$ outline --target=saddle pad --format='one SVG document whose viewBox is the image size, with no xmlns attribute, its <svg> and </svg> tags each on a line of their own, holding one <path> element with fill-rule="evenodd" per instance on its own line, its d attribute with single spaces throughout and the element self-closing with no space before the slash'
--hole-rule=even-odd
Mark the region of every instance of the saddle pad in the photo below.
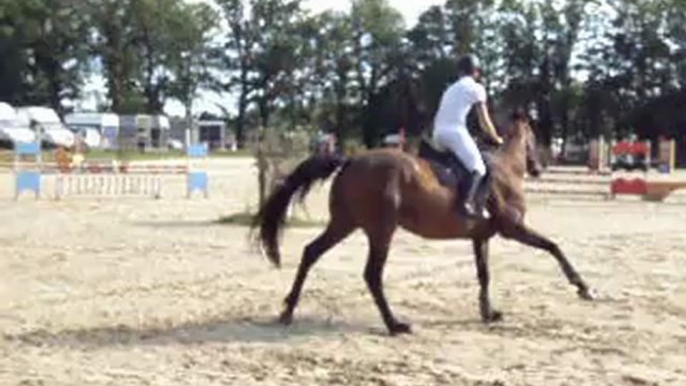
<svg viewBox="0 0 686 386">
<path fill-rule="evenodd" d="M 439 183 L 445 187 L 452 189 L 456 186 L 457 181 L 463 181 L 465 176 L 468 172 L 462 163 L 452 152 L 439 150 L 434 147 L 427 140 L 422 139 L 419 146 L 418 156 L 429 163 L 433 172 Z M 489 173 L 492 160 L 492 155 L 488 152 L 482 152 L 482 156 L 487 168 L 487 177 Z"/>
</svg>

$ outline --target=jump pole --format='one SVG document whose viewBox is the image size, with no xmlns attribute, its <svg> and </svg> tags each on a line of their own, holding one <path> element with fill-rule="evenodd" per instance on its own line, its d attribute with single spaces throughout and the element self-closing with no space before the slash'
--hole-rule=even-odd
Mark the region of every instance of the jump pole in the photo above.
<svg viewBox="0 0 686 386">
<path fill-rule="evenodd" d="M 28 143 L 19 142 L 15 144 L 15 153 L 13 171 L 15 178 L 15 194 L 14 199 L 17 200 L 23 191 L 34 191 L 36 200 L 40 198 L 41 186 L 41 174 L 42 164 L 41 143 L 40 140 L 38 142 Z M 26 156 L 30 156 L 34 158 L 33 168 L 29 168 L 25 167 L 26 162 L 23 162 L 21 158 Z"/>
</svg>

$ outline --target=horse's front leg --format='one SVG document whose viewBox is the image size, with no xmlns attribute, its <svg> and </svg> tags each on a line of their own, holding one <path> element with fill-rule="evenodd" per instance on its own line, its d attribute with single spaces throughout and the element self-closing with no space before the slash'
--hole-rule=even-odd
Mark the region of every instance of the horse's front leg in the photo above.
<svg viewBox="0 0 686 386">
<path fill-rule="evenodd" d="M 577 287 L 579 297 L 585 300 L 594 300 L 587 285 L 576 270 L 569 261 L 556 243 L 541 235 L 520 222 L 514 223 L 507 224 L 500 233 L 506 238 L 513 239 L 529 246 L 547 251 L 555 257 L 567 279 L 573 285 Z"/>
<path fill-rule="evenodd" d="M 502 320 L 502 313 L 493 309 L 490 302 L 489 288 L 490 276 L 488 263 L 489 255 L 489 243 L 488 239 L 473 239 L 473 247 L 478 278 L 480 286 L 479 302 L 482 321 L 486 323 L 496 322 Z"/>
</svg>

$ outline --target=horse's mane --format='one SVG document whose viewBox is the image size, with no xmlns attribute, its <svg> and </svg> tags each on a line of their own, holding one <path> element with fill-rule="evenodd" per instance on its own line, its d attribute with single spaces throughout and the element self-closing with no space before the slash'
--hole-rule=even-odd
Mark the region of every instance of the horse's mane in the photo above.
<svg viewBox="0 0 686 386">
<path fill-rule="evenodd" d="M 518 140 L 519 135 L 524 128 L 520 125 L 524 125 L 528 119 L 526 112 L 522 108 L 518 108 L 511 111 L 510 118 L 504 126 L 498 126 L 499 135 L 503 136 L 506 143 L 497 149 L 485 152 L 484 156 L 489 158 L 490 170 L 491 171 L 489 181 L 491 185 L 491 208 L 488 208 L 494 213 L 499 213 L 505 209 L 507 200 L 512 194 L 524 194 L 520 191 L 518 177 L 504 169 L 510 161 L 505 158 L 510 154 L 505 152 L 509 141 L 514 141 Z"/>
</svg>

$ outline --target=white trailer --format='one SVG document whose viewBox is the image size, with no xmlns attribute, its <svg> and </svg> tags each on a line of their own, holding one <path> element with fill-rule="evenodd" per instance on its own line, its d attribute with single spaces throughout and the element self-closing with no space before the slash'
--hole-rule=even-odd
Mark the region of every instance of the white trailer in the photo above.
<svg viewBox="0 0 686 386">
<path fill-rule="evenodd" d="M 36 136 L 29 128 L 28 124 L 20 120 L 14 108 L 9 103 L 0 102 L 0 143 L 8 145 L 12 147 L 17 143 L 21 142 L 28 143 L 35 142 Z"/>
<path fill-rule="evenodd" d="M 75 144 L 75 136 L 71 131 L 66 128 L 55 111 L 51 108 L 35 106 L 29 106 L 27 107 L 21 107 L 17 109 L 20 118 L 29 123 L 29 126 L 42 141 L 51 146 L 63 146 L 71 149 Z"/>
<path fill-rule="evenodd" d="M 112 113 L 73 113 L 65 116 L 65 123 L 72 131 L 81 135 L 89 147 L 115 148 L 117 142 L 120 126 L 119 116 Z"/>
</svg>

